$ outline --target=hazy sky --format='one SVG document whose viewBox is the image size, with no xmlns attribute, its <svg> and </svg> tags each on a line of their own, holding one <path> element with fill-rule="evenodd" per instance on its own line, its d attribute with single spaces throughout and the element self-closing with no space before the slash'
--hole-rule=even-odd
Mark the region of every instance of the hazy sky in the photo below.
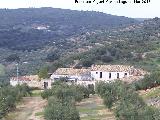
<svg viewBox="0 0 160 120">
<path fill-rule="evenodd" d="M 125 0 L 133 3 L 122 4 L 117 3 L 115 2 L 119 0 L 112 0 L 112 1 L 112 3 L 111 3 L 95 4 L 101 0 L 94 0 L 96 1 L 95 2 L 90 4 L 78 3 L 76 5 L 75 0 L 0 0 L 0 8 L 19 8 L 38 7 L 48 7 L 61 8 L 77 10 L 89 10 L 105 12 L 106 13 L 115 15 L 131 17 L 143 18 L 147 18 L 160 17 L 160 0 L 150 0 L 150 3 L 146 4 L 143 3 L 135 4 L 132 2 L 135 0 Z M 88 0 L 83 0 L 86 1 Z M 110 1 L 111 1 L 111 0 L 107 0 Z M 77 0 L 79 1 L 81 0 Z M 139 0 L 141 1 L 143 0 Z"/>
</svg>

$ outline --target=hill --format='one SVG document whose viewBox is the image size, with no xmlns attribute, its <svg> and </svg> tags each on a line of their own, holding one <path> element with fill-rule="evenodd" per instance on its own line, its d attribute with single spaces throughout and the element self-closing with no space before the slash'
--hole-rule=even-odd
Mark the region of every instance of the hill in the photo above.
<svg viewBox="0 0 160 120">
<path fill-rule="evenodd" d="M 133 19 L 119 16 L 115 16 L 99 12 L 89 11 L 78 11 L 62 9 L 54 8 L 28 8 L 24 9 L 0 9 L 0 63 L 6 66 L 9 71 L 10 76 L 16 75 L 16 66 L 15 62 L 19 62 L 19 68 L 20 66 L 19 75 L 28 74 L 35 74 L 42 65 L 47 62 L 52 62 L 62 57 L 72 54 L 77 51 L 81 53 L 83 50 L 88 50 L 89 45 L 86 41 L 86 34 L 90 34 L 96 30 L 105 30 L 113 28 L 121 27 L 126 26 L 131 24 L 135 24 L 140 23 Z"/>
<path fill-rule="evenodd" d="M 32 74 L 37 74 L 38 70 L 48 65 L 51 73 L 58 67 L 68 67 L 72 66 L 79 67 L 87 67 L 93 64 L 131 64 L 145 69 L 150 71 L 159 69 L 159 59 L 160 35 L 160 19 L 158 18 L 151 19 L 141 22 L 137 22 L 136 20 L 124 17 L 114 16 L 98 12 L 80 11 L 65 10 L 61 9 L 47 8 L 32 8 L 28 9 L 16 9 L 12 10 L 8 9 L 4 9 L 0 10 L 0 17 L 5 16 L 0 21 L 0 62 L 8 69 L 7 73 L 11 76 L 16 76 L 16 62 L 19 62 L 19 75 Z"/>
<path fill-rule="evenodd" d="M 72 61 L 72 64 L 75 60 L 80 62 L 76 65 L 77 67 L 82 66 L 86 67 L 91 65 L 92 64 L 125 64 L 134 65 L 138 67 L 144 68 L 146 70 L 150 71 L 154 71 L 159 70 L 160 63 L 159 61 L 159 57 L 160 49 L 159 51 L 160 43 L 160 20 L 159 18 L 155 18 L 153 19 L 147 20 L 139 24 L 131 25 L 130 25 L 126 27 L 116 28 L 108 30 L 104 30 L 93 32 L 89 34 L 86 34 L 85 44 L 91 49 L 87 51 L 82 53 L 75 54 L 68 60 L 64 59 L 62 63 L 64 63 L 64 61 Z"/>
<path fill-rule="evenodd" d="M 27 51 L 41 49 L 44 45 L 48 44 L 52 44 L 54 42 L 59 45 L 60 44 L 65 42 L 65 40 L 62 40 L 73 35 L 82 34 L 88 31 L 96 29 L 103 29 L 125 25 L 138 22 L 136 20 L 129 18 L 117 16 L 115 16 L 103 13 L 98 12 L 80 11 L 67 10 L 63 9 L 53 8 L 29 8 L 25 9 L 1 9 L 0 12 L 0 25 L 0 47 L 4 47 L 15 50 L 24 50 L 22 51 L 29 50 Z"/>
</svg>

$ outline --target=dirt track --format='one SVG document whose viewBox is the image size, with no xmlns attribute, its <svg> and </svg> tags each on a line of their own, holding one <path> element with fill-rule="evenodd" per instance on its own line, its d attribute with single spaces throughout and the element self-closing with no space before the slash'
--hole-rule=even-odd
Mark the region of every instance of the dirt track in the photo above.
<svg viewBox="0 0 160 120">
<path fill-rule="evenodd" d="M 44 118 L 40 116 L 35 116 L 35 113 L 42 112 L 44 107 L 46 104 L 47 103 L 45 99 L 44 101 L 41 97 L 25 97 L 20 105 L 18 105 L 15 111 L 15 112 L 10 113 L 4 120 L 44 120 Z"/>
<path fill-rule="evenodd" d="M 34 115 L 42 112 L 44 108 L 47 103 L 47 101 L 42 99 L 41 97 L 25 97 L 22 102 L 18 105 L 15 111 L 10 113 L 9 114 L 4 120 L 44 120 L 43 116 L 42 115 L 38 116 Z M 90 98 L 86 99 L 81 102 L 77 104 L 77 107 L 80 113 L 81 119 L 84 120 L 89 120 L 95 118 L 93 119 L 102 120 L 115 120 L 115 119 L 112 112 L 108 110 L 107 109 L 103 104 L 103 101 L 99 97 L 95 95 L 96 96 L 91 96 Z"/>
<path fill-rule="evenodd" d="M 77 102 L 77 107 L 79 111 L 81 119 L 82 120 L 115 120 L 115 118 L 113 113 L 114 112 L 109 110 L 103 105 L 103 101 L 99 96 L 95 95 L 94 96 L 90 96 L 90 98 L 82 100 L 82 102 L 78 103 Z"/>
</svg>

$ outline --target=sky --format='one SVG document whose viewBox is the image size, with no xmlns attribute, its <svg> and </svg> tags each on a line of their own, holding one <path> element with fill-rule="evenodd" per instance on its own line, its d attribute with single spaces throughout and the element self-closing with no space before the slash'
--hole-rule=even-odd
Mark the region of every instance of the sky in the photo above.
<svg viewBox="0 0 160 120">
<path fill-rule="evenodd" d="M 142 0 L 138 0 L 141 2 L 139 3 L 134 3 L 134 0 L 125 0 L 130 3 L 123 4 L 121 3 L 117 3 L 118 0 L 104 0 L 105 1 L 109 1 L 104 3 L 98 4 L 96 4 L 103 0 L 92 0 L 91 0 L 92 2 L 92 3 L 82 3 L 82 0 L 78 0 L 81 3 L 75 3 L 75 0 L 0 0 L 0 8 L 8 8 L 13 9 L 20 8 L 24 8 L 35 7 L 33 8 L 48 7 L 59 8 L 77 10 L 82 10 L 87 11 L 85 10 L 94 11 L 98 11 L 114 15 L 130 17 L 135 18 L 149 18 L 160 17 L 160 0 L 150 0 L 150 2 L 148 3 L 142 3 Z M 83 0 L 85 2 L 88 0 Z M 94 3 L 93 1 L 95 1 Z M 109 3 L 110 2 L 112 3 Z"/>
</svg>

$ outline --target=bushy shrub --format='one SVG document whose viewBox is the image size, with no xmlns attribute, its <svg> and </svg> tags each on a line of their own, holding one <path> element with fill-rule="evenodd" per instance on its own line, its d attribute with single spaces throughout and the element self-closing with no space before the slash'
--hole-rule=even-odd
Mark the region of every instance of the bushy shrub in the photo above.
<svg viewBox="0 0 160 120">
<path fill-rule="evenodd" d="M 16 102 L 20 101 L 22 98 L 23 97 L 29 95 L 31 95 L 31 89 L 25 84 L 21 85 L 17 85 L 16 87 L 8 86 L 4 86 L 0 88 L 0 94 L 1 92 L 0 97 L 0 119 L 4 117 L 9 111 L 13 110 L 16 106 Z"/>
<path fill-rule="evenodd" d="M 52 96 L 52 97 L 49 98 L 47 108 L 46 106 L 44 117 L 45 115 L 46 120 L 80 120 L 79 114 L 77 110 L 76 109 L 75 105 L 70 101 L 67 101 L 69 100 L 63 102 L 60 100 Z"/>
<path fill-rule="evenodd" d="M 90 93 L 89 89 L 87 87 L 79 85 L 67 85 L 66 83 L 62 82 L 55 82 L 52 86 L 52 88 L 48 90 L 46 90 L 41 94 L 42 98 L 46 99 L 47 97 L 47 99 L 51 96 L 55 96 L 59 99 L 67 98 L 68 99 L 73 99 L 78 102 L 79 102 L 84 98 L 88 98 Z"/>
<path fill-rule="evenodd" d="M 159 72 L 154 72 L 149 75 L 144 75 L 146 76 L 142 79 L 132 84 L 135 85 L 137 91 L 138 90 L 142 90 L 143 89 L 144 90 L 155 87 L 159 85 L 160 85 L 160 72 L 158 71 Z"/>
<path fill-rule="evenodd" d="M 146 105 L 142 98 L 137 94 L 134 88 L 132 85 L 128 85 L 124 83 L 121 81 L 114 81 L 116 82 L 107 83 L 101 82 L 96 85 L 96 92 L 102 97 L 107 108 L 112 109 L 110 108 L 114 108 L 114 112 L 117 119 L 118 120 L 158 120 L 157 117 L 159 113 L 157 112 L 160 110 L 156 110 Z"/>
<path fill-rule="evenodd" d="M 75 105 L 75 101 L 80 102 L 85 96 L 89 97 L 88 93 L 87 96 L 86 93 L 87 89 L 83 86 L 68 85 L 65 83 L 61 82 L 57 82 L 55 83 L 54 83 L 51 89 L 47 90 L 46 90 L 42 93 L 42 97 L 48 99 L 48 104 L 45 110 L 45 116 L 46 120 L 80 120 L 79 114 L 77 110 L 76 109 Z"/>
</svg>

